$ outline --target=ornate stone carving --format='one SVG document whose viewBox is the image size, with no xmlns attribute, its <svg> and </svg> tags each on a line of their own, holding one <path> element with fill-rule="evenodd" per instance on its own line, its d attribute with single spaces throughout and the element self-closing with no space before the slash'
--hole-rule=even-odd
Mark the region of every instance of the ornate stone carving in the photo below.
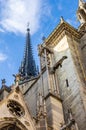
<svg viewBox="0 0 86 130">
<path fill-rule="evenodd" d="M 15 125 L 16 124 L 11 125 L 12 124 L 8 125 L 0 129 L 1 130 L 22 130 Z"/>
<path fill-rule="evenodd" d="M 9 100 L 7 104 L 7 106 L 9 110 L 14 116 L 18 116 L 19 117 L 24 116 L 25 112 L 22 106 L 17 102 L 13 100 Z"/>
</svg>

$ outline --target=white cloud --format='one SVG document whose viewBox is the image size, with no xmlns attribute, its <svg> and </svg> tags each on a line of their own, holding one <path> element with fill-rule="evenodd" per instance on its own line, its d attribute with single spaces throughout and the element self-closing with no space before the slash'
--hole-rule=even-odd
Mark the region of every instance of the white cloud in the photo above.
<svg viewBox="0 0 86 130">
<path fill-rule="evenodd" d="M 4 32 L 4 29 L 0 28 L 0 32 Z"/>
<path fill-rule="evenodd" d="M 0 0 L 1 4 L 1 19 L 0 24 L 3 28 L 5 30 L 11 32 L 18 33 L 22 33 L 24 34 L 26 30 L 27 23 L 29 22 L 30 24 L 31 33 L 33 34 L 34 33 L 37 31 L 40 25 L 41 9 L 42 0 L 2 0 L 4 1 Z"/>
<path fill-rule="evenodd" d="M 0 61 L 4 61 L 8 58 L 7 57 L 5 54 L 1 53 L 0 54 Z"/>
</svg>

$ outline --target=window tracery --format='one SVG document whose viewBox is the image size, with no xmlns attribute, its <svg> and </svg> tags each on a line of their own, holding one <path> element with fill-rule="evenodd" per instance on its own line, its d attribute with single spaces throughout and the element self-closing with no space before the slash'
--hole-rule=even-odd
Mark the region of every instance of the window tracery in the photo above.
<svg viewBox="0 0 86 130">
<path fill-rule="evenodd" d="M 0 130 L 22 130 L 14 124 L 13 125 L 9 125 L 5 126 L 2 128 Z"/>
<path fill-rule="evenodd" d="M 18 102 L 13 100 L 9 100 L 7 104 L 7 106 L 9 110 L 14 116 L 18 116 L 19 117 L 24 116 L 25 112 L 23 108 Z"/>
</svg>

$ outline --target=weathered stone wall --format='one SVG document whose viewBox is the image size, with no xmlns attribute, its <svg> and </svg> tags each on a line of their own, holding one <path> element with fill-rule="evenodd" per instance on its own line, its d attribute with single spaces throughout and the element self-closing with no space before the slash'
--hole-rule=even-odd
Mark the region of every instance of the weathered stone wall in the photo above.
<svg viewBox="0 0 86 130">
<path fill-rule="evenodd" d="M 61 103 L 60 99 L 57 98 L 50 95 L 49 97 L 49 93 L 48 80 L 46 71 L 39 77 L 41 78 L 36 79 L 36 80 L 28 82 L 24 84 L 21 84 L 20 86 L 21 90 L 24 95 L 24 98 L 27 105 L 29 109 L 32 116 L 36 118 L 37 114 L 37 101 L 39 101 L 39 93 L 42 93 L 44 95 L 46 107 L 47 113 L 47 119 L 48 125 L 51 129 L 51 127 L 57 130 L 61 129 L 60 128 L 60 123 L 64 120 L 63 117 L 62 103 Z"/>
<path fill-rule="evenodd" d="M 73 57 L 74 58 L 78 61 L 78 57 L 74 44 L 76 44 L 75 40 L 71 37 L 65 36 L 60 42 L 60 43 L 56 45 L 54 49 L 55 51 L 55 58 L 57 62 L 62 56 L 67 56 L 68 58 L 63 62 L 62 67 L 63 68 L 59 68 L 56 72 L 57 72 L 57 76 L 59 84 L 60 94 L 63 101 L 63 107 L 65 118 L 66 123 L 68 119 L 68 109 L 71 108 L 73 115 L 78 125 L 79 129 L 80 130 L 85 130 L 86 128 L 86 117 L 85 113 L 86 114 L 84 109 L 82 100 L 80 91 L 80 87 L 82 87 L 82 82 L 81 82 L 79 74 L 80 74 L 78 70 L 80 67 L 80 63 L 75 61 L 74 61 Z M 60 47 L 61 43 L 63 48 L 61 50 Z"/>
<path fill-rule="evenodd" d="M 3 92 L 3 99 L 4 99 L 8 96 L 9 92 L 8 93 L 5 89 Z"/>
<path fill-rule="evenodd" d="M 30 112 L 33 117 L 36 117 L 37 101 L 38 91 L 38 87 L 40 83 L 39 84 L 40 80 L 39 79 L 36 83 L 35 80 L 33 81 L 34 80 L 24 83 L 26 84 L 22 84 L 21 83 L 20 88 L 24 96 L 24 98 L 28 108 L 29 108 Z M 34 85 L 34 83 L 35 83 L 35 84 Z"/>
<path fill-rule="evenodd" d="M 1 90 L 0 96 L 0 100 L 5 99 L 9 93 L 10 92 L 8 92 L 5 90 Z"/>
<path fill-rule="evenodd" d="M 49 126 L 54 128 L 55 129 L 60 130 L 60 123 L 64 122 L 63 121 L 63 114 L 62 105 L 61 101 L 56 98 L 58 97 L 54 97 L 51 93 L 51 96 L 50 94 L 48 99 L 47 97 L 46 100 L 47 114 L 48 124 Z"/>
<path fill-rule="evenodd" d="M 46 79 L 47 76 L 45 71 L 42 76 L 39 77 L 41 78 L 33 80 L 25 83 L 26 84 L 21 84 L 20 86 L 21 90 L 24 95 L 24 98 L 27 104 L 28 108 L 29 108 L 31 113 L 33 117 L 36 117 L 37 102 L 39 99 L 38 100 L 39 96 L 39 93 L 42 93 L 43 96 L 43 92 L 45 97 L 48 93 L 48 88 L 47 77 Z"/>
<path fill-rule="evenodd" d="M 82 58 L 82 61 L 84 65 L 84 68 L 85 70 L 84 69 L 85 73 L 86 76 L 86 33 L 81 39 L 80 45 Z"/>
</svg>

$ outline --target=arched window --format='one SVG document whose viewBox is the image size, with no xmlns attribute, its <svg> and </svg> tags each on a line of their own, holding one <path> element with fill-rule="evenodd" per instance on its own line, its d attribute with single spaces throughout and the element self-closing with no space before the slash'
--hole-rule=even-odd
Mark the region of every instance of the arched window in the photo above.
<svg viewBox="0 0 86 130">
<path fill-rule="evenodd" d="M 6 118 L 1 118 L 0 123 L 0 130 L 26 130 L 28 129 L 24 126 L 26 125 L 21 124 L 23 123 L 21 122 L 15 118 L 9 117 L 4 117 Z"/>
<path fill-rule="evenodd" d="M 11 125 L 10 123 L 9 125 L 7 125 L 1 128 L 0 130 L 22 130 L 20 128 L 16 126 L 16 124 Z"/>
</svg>

